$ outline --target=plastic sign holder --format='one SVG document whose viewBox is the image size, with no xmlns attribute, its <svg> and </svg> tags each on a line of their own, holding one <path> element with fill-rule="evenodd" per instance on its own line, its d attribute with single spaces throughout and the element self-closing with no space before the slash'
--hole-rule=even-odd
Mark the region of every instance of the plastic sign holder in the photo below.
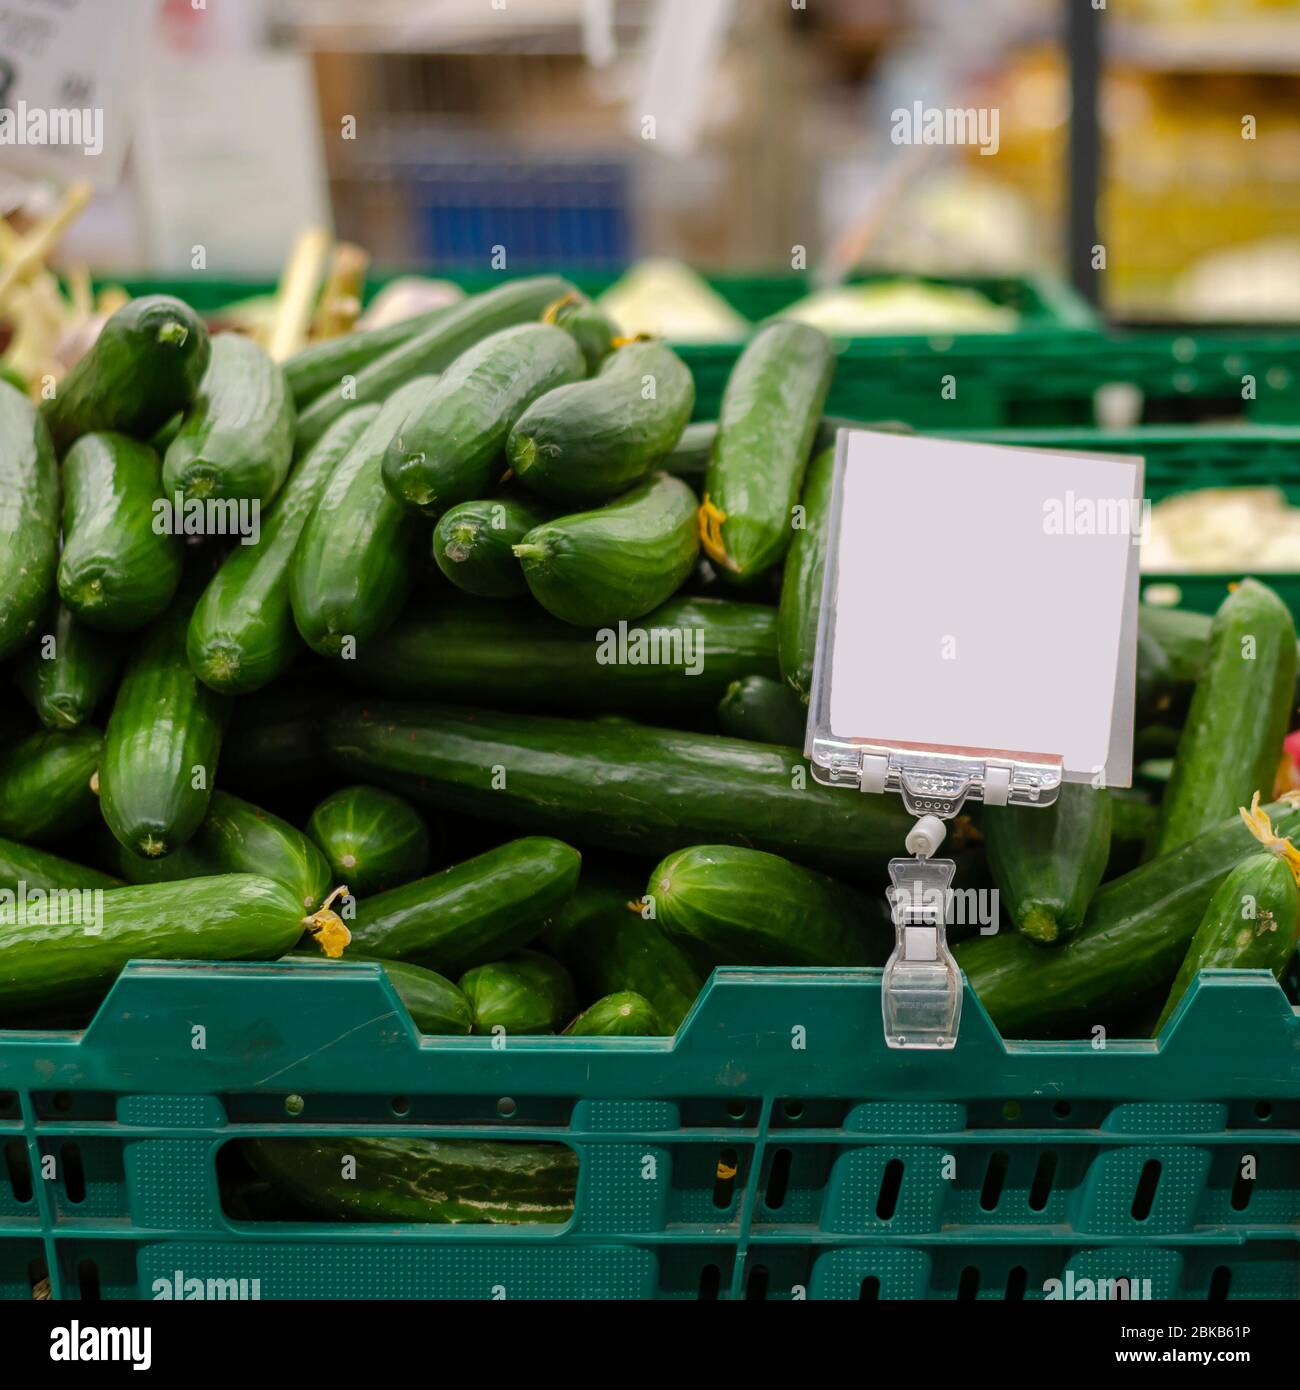
<svg viewBox="0 0 1300 1390">
<path fill-rule="evenodd" d="M 892 1048 L 952 1049 L 957 1043 L 963 991 L 961 974 L 946 942 L 956 862 L 936 857 L 950 822 L 970 800 L 997 806 L 1049 807 L 1066 781 L 1113 787 L 1130 785 L 1140 544 L 1145 517 L 1141 458 L 1000 447 L 897 434 L 839 431 L 815 669 L 805 748 L 816 781 L 869 794 L 898 794 L 917 821 L 904 844 L 909 856 L 891 860 L 889 899 L 897 938 L 881 988 L 885 1041 Z"/>
</svg>

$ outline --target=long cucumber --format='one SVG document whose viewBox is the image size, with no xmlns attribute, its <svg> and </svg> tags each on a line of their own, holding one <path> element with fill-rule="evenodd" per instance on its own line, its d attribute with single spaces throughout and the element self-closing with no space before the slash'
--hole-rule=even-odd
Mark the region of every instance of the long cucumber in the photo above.
<svg viewBox="0 0 1300 1390">
<path fill-rule="evenodd" d="M 94 819 L 97 807 L 91 781 L 101 761 L 104 741 L 99 730 L 84 725 L 68 731 L 37 733 L 0 750 L 0 834 L 33 842 L 42 842 L 77 832 Z"/>
<path fill-rule="evenodd" d="M 326 391 L 340 387 L 345 376 L 353 376 L 365 366 L 392 349 L 406 343 L 434 324 L 450 310 L 451 305 L 445 305 L 375 328 L 354 330 L 336 337 L 309 344 L 281 364 L 290 393 L 297 408 L 302 410 Z"/>
<path fill-rule="evenodd" d="M 778 648 L 782 677 L 806 705 L 810 699 L 824 576 L 835 454 L 833 449 L 817 454 L 808 467 L 800 498 L 802 513 L 795 527 L 783 570 L 778 622 Z"/>
<path fill-rule="evenodd" d="M 25 396 L 6 381 L 0 381 L 0 660 L 18 650 L 36 630 L 46 607 L 55 576 L 60 524 L 60 486 L 59 471 L 47 427 Z"/>
<path fill-rule="evenodd" d="M 28 889 L 50 892 L 79 889 L 105 889 L 122 886 L 121 880 L 98 870 L 75 863 L 58 856 L 12 840 L 0 839 L 0 888 L 16 891 L 21 884 Z"/>
</svg>

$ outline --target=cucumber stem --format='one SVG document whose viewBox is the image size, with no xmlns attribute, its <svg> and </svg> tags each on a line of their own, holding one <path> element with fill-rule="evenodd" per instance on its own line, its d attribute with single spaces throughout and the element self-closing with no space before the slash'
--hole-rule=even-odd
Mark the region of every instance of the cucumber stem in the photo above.
<svg viewBox="0 0 1300 1390">
<path fill-rule="evenodd" d="M 541 561 L 549 558 L 549 549 L 543 543 L 523 543 L 512 546 L 512 553 L 521 560 L 530 560 Z"/>
<path fill-rule="evenodd" d="M 157 331 L 157 341 L 162 344 L 178 347 L 183 346 L 189 335 L 188 328 L 182 321 L 173 319 L 161 325 Z"/>
</svg>

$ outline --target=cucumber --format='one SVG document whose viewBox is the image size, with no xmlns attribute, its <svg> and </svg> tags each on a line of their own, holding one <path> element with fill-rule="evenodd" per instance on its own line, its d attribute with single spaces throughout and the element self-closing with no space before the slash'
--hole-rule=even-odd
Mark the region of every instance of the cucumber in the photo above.
<svg viewBox="0 0 1300 1390">
<path fill-rule="evenodd" d="M 208 812 L 197 832 L 187 843 L 164 858 L 145 859 L 120 844 L 113 862 L 120 877 L 130 883 L 166 882 L 236 873 L 253 873 L 279 881 L 294 891 L 305 913 L 318 909 L 334 884 L 329 865 L 315 843 L 288 822 L 219 788 L 213 793 Z"/>
<path fill-rule="evenodd" d="M 0 888 L 17 890 L 20 885 L 49 892 L 70 889 L 106 889 L 121 886 L 121 880 L 92 868 L 77 864 L 55 855 L 8 839 L 0 839 Z"/>
<path fill-rule="evenodd" d="M 698 845 L 669 855 L 651 872 L 647 893 L 661 927 L 698 961 L 712 965 L 759 966 L 883 966 L 894 944 L 880 907 L 849 887 L 777 855 L 730 845 Z"/>
<path fill-rule="evenodd" d="M 243 1140 L 243 1152 L 277 1193 L 294 1201 L 313 1217 L 342 1222 L 519 1224 L 564 1223 L 573 1215 L 579 1167 L 577 1154 L 565 1144 L 501 1141 L 341 1138 L 309 1138 Z M 354 1176 L 342 1177 L 347 1159 L 355 1160 Z"/>
<path fill-rule="evenodd" d="M 167 449 L 163 467 L 163 481 L 167 495 L 181 494 L 186 500 L 214 498 L 256 501 L 264 506 L 270 503 L 283 485 L 292 461 L 296 413 L 281 367 L 254 341 L 237 333 L 223 333 L 213 337 L 209 363 L 178 433 Z"/>
<path fill-rule="evenodd" d="M 1214 894 L 1197 929 L 1152 1034 L 1159 1034 L 1201 969 L 1267 969 L 1280 981 L 1296 950 L 1300 894 L 1290 864 L 1269 850 L 1246 857 L 1230 872 Z"/>
<path fill-rule="evenodd" d="M 547 918 L 574 892 L 581 860 L 578 852 L 558 840 L 531 837 L 512 841 L 441 872 L 356 902 L 355 920 L 350 922 L 353 951 L 376 958 L 409 960 L 448 975 L 457 975 L 473 966 L 499 958 L 535 939 Z"/>
<path fill-rule="evenodd" d="M 472 1029 L 472 1008 L 464 993 L 451 981 L 431 970 L 404 962 L 381 960 L 373 960 L 383 969 L 419 1032 L 432 1035 L 468 1035 Z M 326 966 L 315 943 L 301 944 L 285 960 L 301 961 L 306 955 Z M 343 958 L 348 963 L 368 962 L 372 959 L 348 949 Z"/>
<path fill-rule="evenodd" d="M 551 916 L 539 938 L 540 945 L 563 962 L 590 997 L 603 996 L 619 997 L 630 992 L 648 999 L 665 1034 L 675 1031 L 694 1003 L 703 984 L 703 974 L 677 943 L 668 938 L 655 920 L 642 917 L 638 893 L 603 875 L 589 876 L 585 870 L 575 894 Z"/>
<path fill-rule="evenodd" d="M 605 507 L 552 520 L 530 531 L 513 551 L 521 561 L 528 586 L 542 607 L 559 619 L 580 626 L 602 626 L 640 617 L 670 598 L 692 572 L 699 549 L 694 494 L 685 482 L 657 472 Z"/>
<path fill-rule="evenodd" d="M 458 982 L 473 1011 L 473 1032 L 490 1035 L 500 1028 L 509 1034 L 553 1033 L 576 1012 L 577 1000 L 572 978 L 559 962 L 538 952 L 520 951 L 509 958 L 480 965 L 466 972 Z"/>
<path fill-rule="evenodd" d="M 157 506 L 161 496 L 160 464 L 157 455 L 146 445 L 117 433 L 90 433 L 77 440 L 64 458 L 63 547 L 57 570 L 58 591 L 64 603 L 89 625 L 110 632 L 127 632 L 149 624 L 169 606 L 181 581 L 183 544 L 167 525 L 164 513 Z"/>
<path fill-rule="evenodd" d="M 433 555 L 440 571 L 458 588 L 467 594 L 485 598 L 508 598 L 528 593 L 528 586 L 512 547 L 523 542 L 525 535 L 547 519 L 549 512 L 534 502 L 516 495 L 504 495 L 493 498 L 462 502 L 442 515 L 433 532 Z"/>
<path fill-rule="evenodd" d="M 563 1031 L 565 1036 L 644 1036 L 663 1035 L 667 1032 L 649 1001 L 639 994 L 628 991 L 609 995 L 599 999 L 570 1023 Z"/>
<path fill-rule="evenodd" d="M 803 746 L 808 712 L 797 695 L 783 683 L 764 676 L 748 676 L 730 684 L 718 706 L 717 717 L 719 729 L 728 736 L 764 743 Z"/>
<path fill-rule="evenodd" d="M 395 390 L 416 377 L 445 370 L 467 349 L 500 329 L 537 319 L 549 304 L 572 290 L 572 286 L 556 276 L 538 276 L 514 281 L 455 304 L 420 332 L 347 375 L 338 387 L 322 394 L 300 413 L 295 437 L 299 451 L 311 446 L 339 416 L 357 403 L 384 402 Z"/>
<path fill-rule="evenodd" d="M 452 306 L 444 305 L 380 327 L 356 330 L 309 345 L 280 364 L 295 407 L 302 410 L 323 393 L 340 387 L 344 377 L 354 376 L 367 365 L 392 349 L 408 342 L 447 314 Z"/>
<path fill-rule="evenodd" d="M 195 673 L 211 688 L 223 694 L 244 694 L 259 690 L 282 673 L 302 647 L 291 606 L 289 577 L 295 550 L 309 517 L 335 470 L 379 413 L 379 406 L 362 406 L 340 417 L 295 467 L 286 486 L 263 520 L 257 545 L 235 545 L 199 599 L 187 635 L 187 656 Z"/>
<path fill-rule="evenodd" d="M 68 731 L 36 733 L 0 750 L 0 834 L 37 844 L 78 831 L 94 820 L 98 809 L 90 781 L 100 764 L 104 740 L 99 730 L 84 725 Z"/>
<path fill-rule="evenodd" d="M 38 931 L 0 931 L 0 1011 L 10 1014 L 95 1000 L 106 990 L 128 959 L 260 960 L 276 958 L 288 950 L 304 929 L 302 909 L 293 891 L 271 878 L 244 874 L 233 874 L 212 878 L 117 888 L 103 892 L 94 932 L 86 929 L 87 904 L 75 915 L 80 920 L 45 925 Z"/>
<path fill-rule="evenodd" d="M 994 882 L 1017 929 L 1033 940 L 1047 944 L 1066 941 L 1077 932 L 1105 870 L 1112 836 L 1111 798 L 1106 791 L 1069 783 L 1061 785 L 1056 803 L 1046 808 L 984 807 L 981 823 Z"/>
<path fill-rule="evenodd" d="M 586 365 L 572 337 L 549 324 L 522 324 L 493 333 L 464 352 L 446 369 L 420 411 L 412 412 L 390 443 L 383 462 L 383 480 L 392 496 L 405 506 L 435 517 L 454 505 L 484 495 L 500 478 L 504 470 L 500 456 L 512 425 L 532 402 L 555 387 L 582 379 Z"/>
<path fill-rule="evenodd" d="M 220 750 L 227 703 L 195 678 L 185 655 L 185 639 L 193 604 L 185 592 L 168 613 L 148 631 L 127 666 L 107 725 L 100 771 L 100 803 L 104 818 L 120 844 L 147 858 L 163 857 L 182 846 L 196 832 L 207 813 Z"/>
<path fill-rule="evenodd" d="M 594 722 L 422 704 L 376 703 L 338 706 L 322 728 L 326 754 L 351 775 L 376 780 L 420 804 L 642 855 L 660 855 L 701 842 L 745 843 L 833 872 L 859 878 L 896 856 L 914 822 L 892 798 L 855 796 L 813 782 L 796 750 L 628 723 Z"/>
<path fill-rule="evenodd" d="M 557 387 L 533 402 L 516 421 L 507 440 L 507 457 L 518 479 L 542 498 L 566 504 L 589 504 L 614 497 L 642 478 L 672 448 L 689 421 L 696 396 L 690 371 L 667 344 L 643 341 L 622 347 L 610 356 L 594 378 Z"/>
<path fill-rule="evenodd" d="M 55 447 L 61 455 L 78 437 L 91 432 L 112 431 L 147 440 L 175 414 L 186 409 L 194 397 L 211 355 L 210 340 L 201 318 L 184 302 L 166 295 L 152 295 L 129 300 L 106 321 L 93 345 L 58 385 L 56 397 L 45 404 L 44 413 Z"/>
<path fill-rule="evenodd" d="M 783 570 L 778 619 L 778 650 L 782 677 L 806 705 L 811 697 L 818 625 L 821 607 L 835 456 L 833 449 L 818 454 L 810 463 L 800 498 L 802 525 L 795 526 Z"/>
<path fill-rule="evenodd" d="M 390 792 L 367 786 L 352 786 L 332 793 L 313 810 L 307 826 L 307 834 L 323 853 L 336 883 L 346 883 L 353 896 L 366 897 L 414 880 L 426 871 L 429 861 L 429 834 L 423 819 L 406 801 Z"/>
<path fill-rule="evenodd" d="M 27 399 L 6 382 L 0 382 L 0 660 L 18 650 L 37 629 L 54 583 L 60 524 L 60 491 L 59 472 L 46 425 Z"/>
<path fill-rule="evenodd" d="M 1247 578 L 1225 600 L 1215 617 L 1206 664 L 1197 684 L 1161 808 L 1161 822 L 1152 853 L 1160 855 L 1180 845 L 1250 802 L 1253 792 L 1270 795 L 1288 726 L 1296 677 L 1296 634 L 1291 612 L 1271 588 Z"/>
<path fill-rule="evenodd" d="M 1160 1003 L 1178 971 L 1210 897 L 1230 871 L 1257 848 L 1258 842 L 1235 813 L 1181 846 L 1104 885 L 1094 897 L 1078 935 L 1058 949 L 1047 951 L 1016 931 L 971 938 L 956 945 L 954 955 L 976 995 L 1004 1038 L 1077 1035 L 1102 1022 L 1104 1017 Z M 1291 837 L 1300 829 L 1300 809 L 1280 800 L 1265 807 L 1277 835 Z"/>
<path fill-rule="evenodd" d="M 289 570 L 289 590 L 294 620 L 305 643 L 320 654 L 334 657 L 354 655 L 353 648 L 379 634 L 393 622 L 421 570 L 428 542 L 420 518 L 397 502 L 383 486 L 382 463 L 385 450 L 409 414 L 419 409 L 435 387 L 435 377 L 418 377 L 395 392 L 334 469 L 301 533 Z"/>
<path fill-rule="evenodd" d="M 15 673 L 17 684 L 45 727 L 56 731 L 72 729 L 86 722 L 114 687 L 123 655 L 121 644 L 81 622 L 64 604 L 57 605 L 49 630 L 20 656 Z"/>
<path fill-rule="evenodd" d="M 660 466 L 664 471 L 702 485 L 706 475 L 717 432 L 717 422 L 710 420 L 688 423 L 673 448 L 662 459 Z"/>
<path fill-rule="evenodd" d="M 768 325 L 752 338 L 733 367 L 720 407 L 719 426 L 706 478 L 702 515 L 706 551 L 725 577 L 747 585 L 781 561 L 792 538 L 792 509 L 799 500 L 805 470 L 834 368 L 832 347 L 825 335 L 810 326 L 788 322 Z"/>
<path fill-rule="evenodd" d="M 455 597 L 417 614 L 409 613 L 367 646 L 365 661 L 349 672 L 370 691 L 391 695 L 474 702 L 485 696 L 494 707 L 555 710 L 566 713 L 703 709 L 715 705 L 730 681 L 756 671 L 770 678 L 776 674 L 776 617 L 770 606 L 708 598 L 674 598 L 646 615 L 632 628 L 599 636 L 521 606 Z"/>
<path fill-rule="evenodd" d="M 545 310 L 542 319 L 561 328 L 573 337 L 584 357 L 587 375 L 593 375 L 612 351 L 619 336 L 619 329 L 606 314 L 584 296 L 575 293 L 566 295 Z"/>
</svg>

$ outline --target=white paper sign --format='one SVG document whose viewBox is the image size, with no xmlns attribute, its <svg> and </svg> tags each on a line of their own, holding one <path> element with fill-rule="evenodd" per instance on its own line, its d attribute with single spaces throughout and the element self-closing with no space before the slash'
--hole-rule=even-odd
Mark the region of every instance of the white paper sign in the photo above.
<svg viewBox="0 0 1300 1390">
<path fill-rule="evenodd" d="M 1063 760 L 1067 781 L 1130 785 L 1139 549 L 1145 518 L 1140 458 L 1003 447 L 883 433 L 853 432 L 842 437 L 837 492 L 838 531 L 832 531 L 828 570 L 835 605 L 823 625 L 819 691 L 812 714 L 833 738 Z"/>
</svg>

